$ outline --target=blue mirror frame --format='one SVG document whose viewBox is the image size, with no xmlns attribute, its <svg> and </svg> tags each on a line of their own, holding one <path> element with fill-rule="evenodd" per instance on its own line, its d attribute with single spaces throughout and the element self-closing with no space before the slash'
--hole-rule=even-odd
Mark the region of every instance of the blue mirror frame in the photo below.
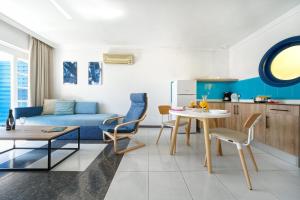
<svg viewBox="0 0 300 200">
<path fill-rule="evenodd" d="M 296 79 L 287 80 L 283 80 L 279 79 L 274 76 L 273 75 L 271 71 L 271 66 L 272 62 L 277 55 L 284 50 L 288 48 L 293 46 L 300 45 L 300 36 L 293 36 L 295 37 L 288 38 L 276 44 L 268 50 L 262 58 L 259 65 L 259 75 L 264 82 L 269 85 L 276 87 L 285 87 L 290 86 L 296 84 L 300 82 L 300 77 L 294 78 Z M 299 58 L 300 60 L 300 56 L 299 54 Z M 300 71 L 300 66 L 299 69 Z"/>
</svg>

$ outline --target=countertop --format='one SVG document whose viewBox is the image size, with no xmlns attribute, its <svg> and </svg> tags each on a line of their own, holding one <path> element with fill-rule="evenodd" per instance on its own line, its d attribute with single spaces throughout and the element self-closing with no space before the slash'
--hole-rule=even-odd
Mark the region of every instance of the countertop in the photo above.
<svg viewBox="0 0 300 200">
<path fill-rule="evenodd" d="M 208 99 L 208 102 L 219 103 L 223 102 L 224 103 L 244 103 L 261 104 L 278 105 L 294 105 L 299 106 L 300 104 L 300 100 L 279 100 L 279 99 L 275 101 L 279 101 L 279 103 L 255 103 L 253 99 L 241 99 L 237 102 L 234 102 L 224 101 L 221 99 Z M 197 99 L 197 101 L 201 101 L 203 99 Z"/>
</svg>

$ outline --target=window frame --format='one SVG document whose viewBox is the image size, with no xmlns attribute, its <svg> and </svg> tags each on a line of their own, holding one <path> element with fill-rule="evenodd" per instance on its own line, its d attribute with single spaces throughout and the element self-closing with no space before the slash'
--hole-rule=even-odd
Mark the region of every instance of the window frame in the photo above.
<svg viewBox="0 0 300 200">
<path fill-rule="evenodd" d="M 300 83 L 300 77 L 288 80 L 284 80 L 276 78 L 272 73 L 271 68 L 272 63 L 276 56 L 286 49 L 291 47 L 300 45 L 300 36 L 294 36 L 281 41 L 270 48 L 265 54 L 262 58 L 259 65 L 259 75 L 264 82 L 269 85 L 276 87 L 285 87 L 293 85 Z"/>
</svg>

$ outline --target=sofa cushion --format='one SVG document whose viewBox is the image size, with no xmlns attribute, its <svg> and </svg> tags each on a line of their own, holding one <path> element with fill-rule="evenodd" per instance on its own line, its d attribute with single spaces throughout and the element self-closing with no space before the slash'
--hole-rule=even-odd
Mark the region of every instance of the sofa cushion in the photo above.
<svg viewBox="0 0 300 200">
<path fill-rule="evenodd" d="M 56 101 L 55 110 L 55 115 L 72 115 L 74 114 L 75 102 L 76 101 L 70 100 L 58 100 Z"/>
<path fill-rule="evenodd" d="M 64 126 L 95 126 L 99 127 L 100 124 L 105 120 L 109 118 L 115 117 L 118 115 L 114 114 L 75 114 L 73 115 L 45 115 L 30 117 L 26 118 L 26 125 L 43 125 Z"/>
<path fill-rule="evenodd" d="M 54 99 L 44 99 L 43 110 L 42 115 L 53 115 L 55 112 L 56 101 L 58 100 Z"/>
<path fill-rule="evenodd" d="M 76 102 L 75 105 L 75 114 L 96 114 L 97 112 L 97 103 L 95 102 Z"/>
</svg>

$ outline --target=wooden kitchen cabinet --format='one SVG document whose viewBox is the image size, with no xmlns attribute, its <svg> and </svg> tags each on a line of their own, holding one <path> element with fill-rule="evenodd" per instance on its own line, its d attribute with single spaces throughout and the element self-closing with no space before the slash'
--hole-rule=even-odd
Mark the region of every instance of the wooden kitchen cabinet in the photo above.
<svg viewBox="0 0 300 200">
<path fill-rule="evenodd" d="M 266 114 L 266 144 L 281 150 L 288 153 L 295 155 L 299 155 L 299 106 L 285 105 L 267 105 Z"/>
<path fill-rule="evenodd" d="M 225 103 L 225 110 L 227 110 L 231 113 L 231 117 L 225 119 L 225 127 L 231 129 L 239 131 L 242 131 L 242 125 L 241 118 L 240 107 L 239 103 Z"/>
<path fill-rule="evenodd" d="M 248 133 L 248 130 L 244 128 L 243 129 L 243 125 L 250 115 L 254 114 L 255 113 L 261 113 L 262 115 L 255 128 L 254 133 L 254 140 L 263 143 L 265 143 L 266 139 L 266 105 L 264 104 L 240 103 L 239 106 L 239 114 L 241 119 L 242 125 L 241 131 L 247 133 Z"/>
</svg>

